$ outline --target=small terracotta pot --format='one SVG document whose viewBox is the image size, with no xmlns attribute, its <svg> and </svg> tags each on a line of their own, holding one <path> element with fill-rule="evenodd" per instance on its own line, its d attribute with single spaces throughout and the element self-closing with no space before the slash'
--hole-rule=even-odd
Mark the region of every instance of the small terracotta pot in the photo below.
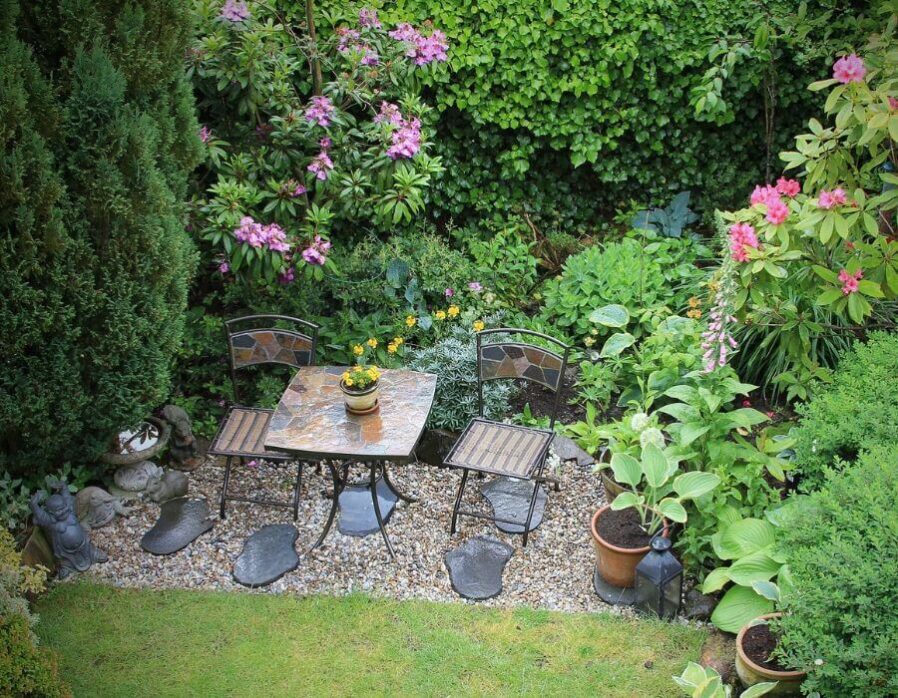
<svg viewBox="0 0 898 698">
<path fill-rule="evenodd" d="M 609 503 L 613 502 L 616 497 L 623 492 L 625 488 L 614 480 L 610 471 L 604 470 L 600 472 L 600 477 L 606 494 L 606 498 Z"/>
<path fill-rule="evenodd" d="M 591 519 L 590 530 L 593 539 L 597 560 L 597 568 L 602 578 L 608 583 L 620 588 L 631 588 L 635 586 L 635 574 L 636 566 L 649 551 L 651 547 L 647 546 L 636 548 L 623 548 L 604 540 L 598 533 L 598 522 L 603 513 L 610 509 L 610 505 L 605 505 L 596 512 Z M 669 531 L 666 520 L 663 526 L 662 536 L 668 537 Z"/>
<path fill-rule="evenodd" d="M 347 411 L 354 413 L 359 413 L 363 414 L 372 411 L 377 404 L 378 396 L 378 382 L 374 383 L 367 388 L 361 391 L 346 387 L 341 380 L 340 387 L 344 396 L 344 400 Z"/>
<path fill-rule="evenodd" d="M 735 663 L 737 674 L 746 688 L 762 682 L 778 682 L 777 686 L 769 693 L 773 695 L 800 695 L 800 686 L 807 673 L 803 671 L 774 671 L 760 666 L 750 659 L 745 653 L 742 646 L 744 635 L 754 622 L 758 620 L 768 620 L 781 617 L 783 613 L 772 613 L 761 616 L 741 628 L 736 639 L 736 659 Z"/>
</svg>

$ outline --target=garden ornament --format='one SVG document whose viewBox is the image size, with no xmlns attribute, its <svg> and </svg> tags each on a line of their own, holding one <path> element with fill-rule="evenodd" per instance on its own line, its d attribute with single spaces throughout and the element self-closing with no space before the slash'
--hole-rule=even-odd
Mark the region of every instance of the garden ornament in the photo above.
<svg viewBox="0 0 898 698">
<path fill-rule="evenodd" d="M 152 478 L 163 476 L 163 469 L 150 461 L 143 461 L 132 465 L 126 465 L 119 468 L 114 475 L 114 481 L 116 486 L 127 492 L 143 492 Z"/>
<path fill-rule="evenodd" d="M 77 516 L 82 525 L 89 530 L 101 527 L 109 523 L 118 514 L 125 516 L 129 515 L 133 509 L 125 506 L 120 498 L 112 495 L 100 487 L 90 486 L 82 489 L 76 494 L 74 508 Z"/>
<path fill-rule="evenodd" d="M 76 516 L 74 508 L 75 501 L 64 481 L 55 479 L 50 486 L 54 493 L 47 497 L 47 492 L 40 490 L 32 496 L 30 503 L 34 521 L 50 540 L 53 552 L 59 566 L 58 573 L 59 579 L 65 579 L 75 571 L 84 572 L 94 563 L 102 563 L 108 560 L 107 554 L 93 545 L 88 535 Z"/>
<path fill-rule="evenodd" d="M 162 415 L 164 420 L 172 425 L 173 431 L 170 443 L 170 452 L 172 460 L 180 466 L 192 470 L 200 464 L 200 459 L 196 439 L 192 431 L 191 421 L 186 411 L 175 405 L 167 405 L 163 410 Z"/>
<path fill-rule="evenodd" d="M 155 502 L 160 503 L 179 497 L 185 496 L 188 491 L 188 478 L 183 472 L 172 470 L 167 470 L 164 474 L 151 477 L 148 482 L 146 489 L 146 493 L 151 500 Z"/>
</svg>

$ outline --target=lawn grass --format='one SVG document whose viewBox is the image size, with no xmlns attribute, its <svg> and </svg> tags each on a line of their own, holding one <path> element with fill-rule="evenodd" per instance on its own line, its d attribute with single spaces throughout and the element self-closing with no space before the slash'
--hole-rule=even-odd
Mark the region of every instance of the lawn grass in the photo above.
<svg viewBox="0 0 898 698">
<path fill-rule="evenodd" d="M 498 610 L 467 605 L 391 601 L 356 595 L 342 598 L 178 591 L 135 591 L 83 583 L 60 585 L 40 600 L 38 632 L 45 644 L 60 652 L 60 668 L 77 696 L 275 696 L 287 695 L 346 696 L 553 695 L 607 697 L 680 695 L 670 676 L 698 657 L 705 632 L 677 624 L 630 620 L 604 614 L 571 615 L 537 610 Z"/>
</svg>

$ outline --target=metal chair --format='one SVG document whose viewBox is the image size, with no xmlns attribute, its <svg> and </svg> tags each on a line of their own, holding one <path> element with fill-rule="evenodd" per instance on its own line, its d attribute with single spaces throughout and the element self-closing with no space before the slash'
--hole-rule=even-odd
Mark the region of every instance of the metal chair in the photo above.
<svg viewBox="0 0 898 698">
<path fill-rule="evenodd" d="M 281 364 L 296 367 L 314 365 L 319 325 L 300 319 L 286 316 L 267 314 L 235 318 L 225 322 L 225 330 L 229 352 L 230 373 L 234 391 L 235 404 L 230 407 L 208 451 L 212 455 L 227 457 L 220 502 L 219 518 L 225 519 L 225 509 L 227 500 L 248 502 L 262 505 L 292 508 L 294 522 L 298 517 L 298 510 L 303 463 L 297 461 L 297 474 L 292 503 L 227 494 L 233 458 L 238 458 L 241 463 L 247 458 L 283 462 L 295 460 L 293 455 L 264 448 L 264 443 L 273 410 L 240 406 L 237 371 L 248 366 L 264 364 Z"/>
<path fill-rule="evenodd" d="M 477 332 L 478 416 L 471 420 L 452 448 L 443 463 L 463 470 L 453 510 L 450 533 L 455 534 L 459 515 L 521 526 L 519 522 L 460 508 L 470 471 L 533 481 L 533 490 L 523 534 L 523 546 L 527 544 L 540 482 L 547 480 L 543 474 L 549 447 L 554 436 L 553 429 L 560 400 L 561 386 L 570 348 L 561 341 L 537 332 L 512 328 L 499 328 Z M 506 424 L 483 418 L 483 383 L 499 379 L 523 379 L 541 384 L 555 393 L 548 430 Z M 484 338 L 497 334 L 518 334 L 538 337 L 558 347 L 560 354 L 529 344 L 514 342 L 483 343 Z"/>
</svg>

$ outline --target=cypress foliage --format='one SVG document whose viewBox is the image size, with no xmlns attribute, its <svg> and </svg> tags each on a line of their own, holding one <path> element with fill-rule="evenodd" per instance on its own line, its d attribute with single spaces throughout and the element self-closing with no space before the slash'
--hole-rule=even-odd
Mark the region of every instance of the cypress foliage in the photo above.
<svg viewBox="0 0 898 698">
<path fill-rule="evenodd" d="M 0 467 L 23 473 L 37 472 L 65 461 L 91 462 L 119 428 L 138 420 L 167 397 L 172 359 L 183 330 L 183 311 L 196 256 L 184 227 L 183 207 L 188 175 L 201 155 L 192 98 L 181 64 L 190 33 L 186 5 L 178 0 L 19 0 L 0 0 L 0 326 L 4 337 L 0 378 Z"/>
</svg>

